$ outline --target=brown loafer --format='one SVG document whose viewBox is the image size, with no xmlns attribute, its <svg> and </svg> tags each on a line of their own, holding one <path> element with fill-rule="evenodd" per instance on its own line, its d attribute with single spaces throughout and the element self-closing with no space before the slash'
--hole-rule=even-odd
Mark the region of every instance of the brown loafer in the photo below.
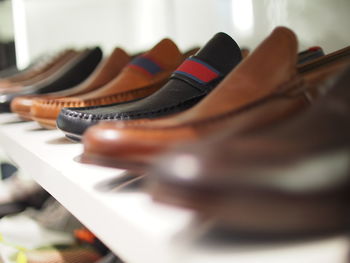
<svg viewBox="0 0 350 263">
<path fill-rule="evenodd" d="M 307 70 L 303 73 L 297 73 L 297 41 L 294 33 L 285 28 L 277 28 L 261 45 L 229 74 L 216 89 L 194 107 L 174 117 L 152 120 L 143 120 L 104 122 L 88 129 L 83 138 L 84 150 L 82 161 L 92 163 L 118 167 L 135 169 L 148 163 L 158 154 L 177 144 L 195 140 L 215 134 L 229 127 L 238 133 L 264 126 L 277 121 L 282 120 L 310 105 L 310 99 L 317 96 L 317 88 L 320 83 L 339 70 L 344 59 L 333 60 L 329 58 L 315 64 L 316 70 Z M 245 112 L 250 112 L 250 118 L 243 117 Z M 349 52 L 345 53 L 349 60 Z"/>
<path fill-rule="evenodd" d="M 27 79 L 22 81 L 14 82 L 16 81 L 11 82 L 7 85 L 3 86 L 0 85 L 0 92 L 2 93 L 11 92 L 15 92 L 20 91 L 26 87 L 34 84 L 37 82 L 39 82 L 48 78 L 57 72 L 84 52 L 86 51 L 83 51 L 78 52 L 71 50 L 73 51 L 68 51 L 63 53 L 62 55 L 57 57 L 54 61 L 54 63 L 49 63 L 50 67 L 46 67 L 44 71 L 40 71 L 38 74 L 33 76 L 29 79 Z"/>
<path fill-rule="evenodd" d="M 30 67 L 26 70 L 8 78 L 4 78 L 0 79 L 0 91 L 3 91 L 9 88 L 17 86 L 21 86 L 29 85 L 44 78 L 53 73 L 62 62 L 76 55 L 80 52 L 74 50 L 68 49 L 61 52 L 54 56 L 48 58 L 44 58 L 40 60 L 34 65 Z"/>
<path fill-rule="evenodd" d="M 78 96 L 95 90 L 101 87 L 109 82 L 118 75 L 124 66 L 130 61 L 130 57 L 126 52 L 119 48 L 115 48 L 111 55 L 105 60 L 100 63 L 100 64 L 91 75 L 91 76 L 82 83 L 77 86 L 70 89 L 59 92 L 48 94 L 41 94 L 28 96 L 24 96 L 16 97 L 11 103 L 11 111 L 16 113 L 23 119 L 29 120 L 33 120 L 33 117 L 31 113 L 31 108 L 33 105 L 35 100 L 37 100 L 41 103 L 44 103 L 50 100 L 57 98 L 71 96 Z M 46 109 L 38 109 L 34 112 L 39 112 Z"/>
<path fill-rule="evenodd" d="M 136 58 L 127 65 L 117 77 L 102 87 L 93 91 L 77 96 L 73 96 L 65 98 L 44 100 L 36 100 L 31 110 L 31 114 L 34 120 L 38 121 L 42 125 L 48 128 L 56 128 L 56 119 L 61 109 L 65 107 L 75 107 L 96 106 L 133 100 L 148 96 L 160 88 L 170 75 L 173 70 L 183 61 L 184 57 L 179 50 L 173 41 L 169 39 L 165 39 L 160 42 L 148 52 Z M 157 72 L 151 73 L 144 68 L 148 60 L 159 65 Z"/>
</svg>

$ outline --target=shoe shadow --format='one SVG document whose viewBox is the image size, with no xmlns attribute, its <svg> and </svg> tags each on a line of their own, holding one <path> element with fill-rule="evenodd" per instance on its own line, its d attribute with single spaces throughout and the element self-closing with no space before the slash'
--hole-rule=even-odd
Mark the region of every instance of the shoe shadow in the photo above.
<svg viewBox="0 0 350 263">
<path fill-rule="evenodd" d="M 341 231 L 333 231 L 322 233 L 273 233 L 260 233 L 248 232 L 244 229 L 223 226 L 220 222 L 214 220 L 209 228 L 197 240 L 197 244 L 214 246 L 212 245 L 220 246 L 229 245 L 227 246 L 234 245 L 242 246 L 249 245 L 290 245 L 297 244 L 301 242 L 308 242 L 337 236 L 341 234 Z"/>
<path fill-rule="evenodd" d="M 27 131 L 31 132 L 34 131 L 32 132 L 43 131 L 49 131 L 47 129 L 40 127 L 35 127 L 31 128 L 28 128 Z"/>
<path fill-rule="evenodd" d="M 72 144 L 76 144 L 76 142 L 74 142 L 68 139 L 64 136 L 62 136 L 52 139 L 49 140 L 45 142 L 46 144 L 55 145 Z"/>
<path fill-rule="evenodd" d="M 3 125 L 9 125 L 23 123 L 28 121 L 22 120 L 13 120 L 15 121 L 4 122 L 0 124 Z"/>
<path fill-rule="evenodd" d="M 144 174 L 142 174 L 130 171 L 125 171 L 125 172 L 117 177 L 111 179 L 105 180 L 96 184 L 94 188 L 98 191 L 101 192 L 130 192 L 139 191 L 143 182 Z"/>
</svg>

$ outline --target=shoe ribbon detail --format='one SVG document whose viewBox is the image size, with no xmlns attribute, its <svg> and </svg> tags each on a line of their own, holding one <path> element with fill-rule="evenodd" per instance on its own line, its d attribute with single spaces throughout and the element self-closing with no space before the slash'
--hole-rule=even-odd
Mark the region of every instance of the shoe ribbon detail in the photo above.
<svg viewBox="0 0 350 263">
<path fill-rule="evenodd" d="M 163 70 L 163 68 L 155 61 L 153 59 L 143 55 L 137 57 L 130 62 L 128 66 L 134 68 L 135 68 L 147 74 L 152 76 L 155 75 Z"/>
<path fill-rule="evenodd" d="M 184 63 L 183 63 L 178 67 L 174 73 L 174 74 L 178 74 L 183 75 L 192 79 L 193 80 L 202 84 L 205 84 L 210 82 L 220 77 L 221 77 L 222 74 L 214 68 L 208 64 L 201 60 L 197 58 L 192 57 L 187 59 L 186 59 Z"/>
</svg>

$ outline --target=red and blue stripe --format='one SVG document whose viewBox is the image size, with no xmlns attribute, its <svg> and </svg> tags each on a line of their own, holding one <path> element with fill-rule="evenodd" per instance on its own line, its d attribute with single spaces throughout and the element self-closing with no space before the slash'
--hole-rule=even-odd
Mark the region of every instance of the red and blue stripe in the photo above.
<svg viewBox="0 0 350 263">
<path fill-rule="evenodd" d="M 208 64 L 196 58 L 191 57 L 185 60 L 177 69 L 174 73 L 180 74 L 190 78 L 202 84 L 205 84 L 210 82 L 216 79 L 221 76 L 220 72 Z"/>
<path fill-rule="evenodd" d="M 129 67 L 135 68 L 147 74 L 152 76 L 155 75 L 163 70 L 163 68 L 156 62 L 152 59 L 148 57 L 147 56 L 141 55 L 132 60 L 129 64 Z"/>
</svg>

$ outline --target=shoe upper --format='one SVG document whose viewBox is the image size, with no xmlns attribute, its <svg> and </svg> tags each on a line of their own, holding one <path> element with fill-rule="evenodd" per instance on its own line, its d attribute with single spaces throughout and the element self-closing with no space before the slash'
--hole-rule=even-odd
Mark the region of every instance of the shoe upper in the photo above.
<svg viewBox="0 0 350 263">
<path fill-rule="evenodd" d="M 127 120 L 145 118 L 155 118 L 180 112 L 191 107 L 213 90 L 218 84 L 242 59 L 240 50 L 234 39 L 223 33 L 218 33 L 201 49 L 193 56 L 184 61 L 173 73 L 167 83 L 159 90 L 153 94 L 143 99 L 127 103 L 93 107 L 73 108 L 66 108 L 62 110 L 57 120 L 58 127 L 64 131 L 77 134 L 82 134 L 89 127 L 102 120 Z"/>
</svg>

